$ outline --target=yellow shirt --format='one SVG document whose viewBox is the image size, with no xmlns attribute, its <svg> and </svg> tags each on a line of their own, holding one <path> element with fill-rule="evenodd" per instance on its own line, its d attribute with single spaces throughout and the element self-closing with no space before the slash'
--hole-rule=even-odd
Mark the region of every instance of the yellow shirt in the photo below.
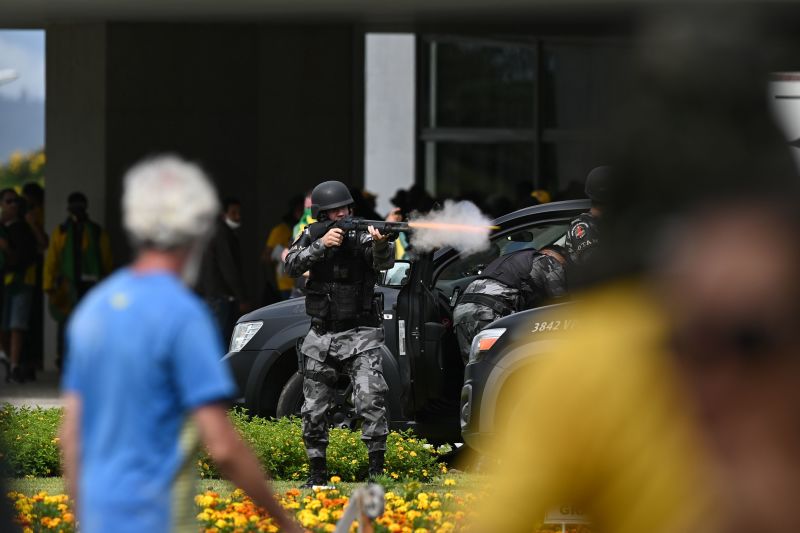
<svg viewBox="0 0 800 533">
<path fill-rule="evenodd" d="M 266 246 L 273 249 L 279 246 L 283 248 L 288 248 L 291 243 L 292 235 L 292 230 L 286 223 L 282 223 L 272 228 L 266 242 Z M 294 286 L 294 279 L 284 273 L 282 266 L 282 262 L 278 261 L 279 265 L 276 274 L 278 289 L 282 291 L 291 290 Z"/>
<path fill-rule="evenodd" d="M 553 354 L 542 356 L 530 367 L 520 400 L 514 403 L 511 427 L 493 455 L 503 458 L 482 515 L 483 530 L 511 532 L 533 531 L 549 509 L 568 506 L 589 515 L 592 531 L 618 533 L 671 533 L 696 529 L 710 530 L 712 517 L 710 479 L 703 449 L 666 348 L 664 321 L 644 288 L 636 283 L 621 284 L 584 295 L 574 307 L 576 325 L 571 334 Z"/>
</svg>

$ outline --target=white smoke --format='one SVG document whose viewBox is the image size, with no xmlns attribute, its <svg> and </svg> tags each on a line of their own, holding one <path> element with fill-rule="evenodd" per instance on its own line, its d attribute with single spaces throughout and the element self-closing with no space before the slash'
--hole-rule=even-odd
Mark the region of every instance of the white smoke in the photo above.
<svg viewBox="0 0 800 533">
<path fill-rule="evenodd" d="M 491 230 L 491 220 L 484 215 L 476 205 L 471 202 L 465 201 L 455 202 L 451 200 L 446 200 L 442 209 L 433 211 L 424 215 L 411 214 L 409 222 L 439 223 L 471 226 L 462 230 L 450 227 L 438 228 L 414 228 L 412 239 L 413 248 L 417 251 L 424 252 L 449 245 L 467 255 L 488 249 L 490 244 L 489 237 Z"/>
</svg>

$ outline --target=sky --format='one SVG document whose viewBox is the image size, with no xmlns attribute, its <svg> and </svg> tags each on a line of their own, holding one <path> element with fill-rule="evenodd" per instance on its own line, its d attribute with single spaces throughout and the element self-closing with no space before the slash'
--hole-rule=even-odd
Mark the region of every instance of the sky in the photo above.
<svg viewBox="0 0 800 533">
<path fill-rule="evenodd" d="M 45 141 L 44 113 L 45 109 L 45 32 L 41 30 L 0 30 L 0 71 L 11 69 L 16 71 L 18 78 L 10 82 L 0 85 L 0 164 L 6 162 L 11 154 L 16 151 L 29 152 L 42 147 Z"/>
<path fill-rule="evenodd" d="M 44 101 L 45 95 L 45 33 L 41 30 L 0 30 L 0 70 L 12 69 L 16 70 L 19 77 L 14 81 L 0 86 L 0 96 L 15 100 L 20 99 L 23 95 L 29 100 Z"/>
</svg>

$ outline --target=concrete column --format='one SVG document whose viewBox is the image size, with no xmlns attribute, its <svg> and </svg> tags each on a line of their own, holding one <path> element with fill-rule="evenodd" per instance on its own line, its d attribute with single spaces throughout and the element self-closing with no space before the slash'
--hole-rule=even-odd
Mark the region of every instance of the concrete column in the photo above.
<svg viewBox="0 0 800 533">
<path fill-rule="evenodd" d="M 365 159 L 365 188 L 378 195 L 377 212 L 384 214 L 391 209 L 390 199 L 398 188 L 409 188 L 414 183 L 415 163 L 415 96 L 416 92 L 415 61 L 415 34 L 366 34 Z"/>
<path fill-rule="evenodd" d="M 106 189 L 105 184 L 106 148 L 105 106 L 106 98 L 106 29 L 104 23 L 90 24 L 53 24 L 46 28 L 46 152 L 47 158 L 45 224 L 49 232 L 66 217 L 66 199 L 69 193 L 76 190 L 84 192 L 88 198 L 90 216 L 101 224 L 105 224 Z M 54 368 L 56 355 L 56 325 L 45 309 L 45 345 L 44 364 L 46 369 Z"/>
</svg>

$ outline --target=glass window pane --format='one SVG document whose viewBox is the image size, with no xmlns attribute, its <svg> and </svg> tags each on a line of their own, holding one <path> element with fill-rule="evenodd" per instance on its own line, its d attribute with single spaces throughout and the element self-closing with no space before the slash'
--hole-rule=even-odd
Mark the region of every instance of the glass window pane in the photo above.
<svg viewBox="0 0 800 533">
<path fill-rule="evenodd" d="M 587 142 L 560 142 L 543 144 L 542 158 L 542 187 L 548 189 L 555 200 L 561 200 L 585 198 L 584 189 L 585 178 L 590 170 L 595 167 L 609 163 L 602 159 L 602 155 L 596 146 Z"/>
<path fill-rule="evenodd" d="M 499 216 L 531 204 L 530 192 L 533 188 L 534 148 L 533 143 L 506 143 L 494 144 L 441 142 L 435 144 L 436 195 L 441 198 L 458 198 L 469 199 L 490 215 Z"/>
<path fill-rule="evenodd" d="M 630 70 L 628 66 L 629 52 L 625 46 L 591 43 L 578 44 L 546 44 L 543 48 L 544 77 L 542 85 L 543 96 L 542 115 L 545 128 L 602 128 L 610 122 L 625 99 L 630 96 Z"/>
<path fill-rule="evenodd" d="M 532 128 L 534 123 L 534 86 L 536 69 L 535 64 L 536 55 L 533 48 L 511 45 L 490 45 L 466 42 L 437 42 L 429 44 L 435 48 L 435 79 L 431 89 L 435 94 L 435 123 L 427 126 L 449 128 L 466 127 Z"/>
</svg>

